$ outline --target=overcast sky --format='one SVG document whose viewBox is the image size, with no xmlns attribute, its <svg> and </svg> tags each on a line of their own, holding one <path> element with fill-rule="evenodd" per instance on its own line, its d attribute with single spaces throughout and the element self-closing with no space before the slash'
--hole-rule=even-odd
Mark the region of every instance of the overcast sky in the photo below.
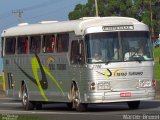
<svg viewBox="0 0 160 120">
<path fill-rule="evenodd" d="M 3 30 L 13 26 L 16 26 L 18 23 L 18 17 L 12 12 L 17 12 L 15 11 L 19 10 L 23 11 L 22 16 L 22 22 L 26 22 L 31 24 L 40 22 L 41 21 L 56 20 L 61 21 L 68 20 L 68 13 L 73 10 L 74 10 L 75 5 L 81 3 L 81 4 L 85 4 L 88 0 L 0 0 L 0 34 L 1 34 Z M 0 59 L 0 72 L 2 67 L 1 64 L 1 57 Z M 0 44 L 0 48 L 1 50 L 1 46 Z"/>
</svg>

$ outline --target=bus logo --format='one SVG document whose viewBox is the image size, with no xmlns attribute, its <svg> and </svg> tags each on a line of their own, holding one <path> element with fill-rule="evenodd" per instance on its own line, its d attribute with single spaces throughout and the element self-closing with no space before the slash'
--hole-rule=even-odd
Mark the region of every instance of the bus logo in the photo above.
<svg viewBox="0 0 160 120">
<path fill-rule="evenodd" d="M 121 69 L 113 71 L 112 71 L 108 69 L 107 69 L 103 72 L 105 73 L 103 73 L 96 71 L 98 73 L 104 76 L 108 79 L 113 76 L 126 76 L 128 74 L 126 72 L 122 72 L 125 70 L 119 70 Z"/>
<path fill-rule="evenodd" d="M 96 71 L 98 73 L 105 76 L 107 79 L 110 79 L 108 78 L 112 76 L 112 72 L 108 69 L 105 69 L 107 70 L 103 73 Z"/>
</svg>

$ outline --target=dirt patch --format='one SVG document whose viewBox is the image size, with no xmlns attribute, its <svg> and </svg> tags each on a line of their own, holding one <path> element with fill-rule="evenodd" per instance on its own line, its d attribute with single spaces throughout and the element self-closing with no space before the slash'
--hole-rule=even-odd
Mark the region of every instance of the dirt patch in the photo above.
<svg viewBox="0 0 160 120">
<path fill-rule="evenodd" d="M 0 91 L 1 91 L 3 87 L 1 83 L 0 86 Z"/>
<path fill-rule="evenodd" d="M 160 100 L 160 80 L 157 80 L 156 83 L 156 94 L 155 98 L 156 100 Z"/>
<path fill-rule="evenodd" d="M 5 97 L 5 92 L 3 91 L 3 87 L 1 83 L 0 86 L 0 97 Z"/>
</svg>

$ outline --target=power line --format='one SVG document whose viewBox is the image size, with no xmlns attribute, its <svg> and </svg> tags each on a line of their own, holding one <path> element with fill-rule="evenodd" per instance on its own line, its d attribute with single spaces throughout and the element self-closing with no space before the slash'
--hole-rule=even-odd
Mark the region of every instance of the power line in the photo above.
<svg viewBox="0 0 160 120">
<path fill-rule="evenodd" d="M 58 0 L 51 0 L 47 1 L 34 5 L 22 8 L 19 9 L 25 11 L 30 11 L 36 9 L 43 8 L 41 7 L 46 7 L 53 4 L 54 3 L 61 2 Z M 4 19 L 10 17 L 10 11 L 0 14 L 0 19 Z"/>
<path fill-rule="evenodd" d="M 58 9 L 62 9 L 62 8 L 64 9 L 69 6 L 68 4 L 64 4 L 62 3 L 66 0 L 60 0 L 62 1 L 56 0 L 51 0 L 35 5 L 23 8 L 19 9 L 22 11 L 26 10 L 25 11 L 26 14 L 27 12 L 28 11 L 33 10 L 48 6 L 53 4 L 54 3 L 56 4 L 54 5 L 61 4 L 60 8 Z M 48 12 L 43 11 L 43 12 L 38 15 L 38 14 L 34 16 L 27 17 L 23 17 L 23 21 L 30 20 L 35 20 L 33 19 L 38 18 L 42 16 L 44 17 L 45 16 L 51 15 L 51 13 L 54 13 L 58 10 L 53 8 L 55 7 L 52 8 L 54 9 L 52 9 Z M 4 22 L 7 24 L 1 24 L 1 27 L 6 28 L 6 27 L 15 25 L 15 22 L 14 21 L 10 21 L 12 20 L 8 18 L 11 17 L 11 12 L 7 14 L 10 14 L 10 16 L 7 17 L 7 21 L 5 20 Z M 23 13 L 22 12 L 20 16 L 21 20 L 22 22 L 22 17 Z M 16 15 L 17 17 L 20 15 Z M 81 2 L 81 0 L 78 1 Z M 2 15 L 1 13 L 0 17 Z M 17 14 L 19 14 L 18 12 Z M 56 1 L 58 2 L 55 2 Z"/>
<path fill-rule="evenodd" d="M 16 15 L 18 18 L 18 22 L 21 23 L 22 23 L 22 18 L 23 10 L 17 9 L 19 10 L 13 10 L 12 13 Z"/>
<path fill-rule="evenodd" d="M 35 5 L 23 8 L 21 9 L 25 11 L 30 11 L 35 9 L 39 9 L 40 8 L 49 6 L 53 4 L 54 2 L 54 4 L 61 1 L 57 0 L 56 1 L 54 0 L 48 0 L 50 1 L 46 1 L 42 3 Z"/>
<path fill-rule="evenodd" d="M 47 12 L 43 12 L 39 14 L 38 14 L 35 16 L 26 17 L 25 20 L 29 20 L 43 16 L 47 16 L 47 15 L 52 13 L 56 13 L 57 9 L 53 9 Z M 66 6 L 66 4 L 61 4 L 63 5 L 59 7 L 60 9 L 63 8 L 64 9 L 70 6 L 71 5 Z M 62 0 L 57 3 L 61 3 L 66 0 Z"/>
</svg>

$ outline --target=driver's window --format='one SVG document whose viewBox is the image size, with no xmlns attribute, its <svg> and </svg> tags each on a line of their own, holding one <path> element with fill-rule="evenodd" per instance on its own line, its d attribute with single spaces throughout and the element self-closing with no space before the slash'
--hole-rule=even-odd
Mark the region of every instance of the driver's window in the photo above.
<svg viewBox="0 0 160 120">
<path fill-rule="evenodd" d="M 72 40 L 71 47 L 71 53 L 70 60 L 72 64 L 84 64 L 85 60 L 84 49 L 84 44 L 82 40 L 78 41 L 79 40 L 74 40 L 73 42 Z"/>
<path fill-rule="evenodd" d="M 78 64 L 79 48 L 78 40 L 74 40 L 76 41 L 72 41 L 71 46 L 71 53 L 70 60 L 72 64 Z"/>
</svg>

